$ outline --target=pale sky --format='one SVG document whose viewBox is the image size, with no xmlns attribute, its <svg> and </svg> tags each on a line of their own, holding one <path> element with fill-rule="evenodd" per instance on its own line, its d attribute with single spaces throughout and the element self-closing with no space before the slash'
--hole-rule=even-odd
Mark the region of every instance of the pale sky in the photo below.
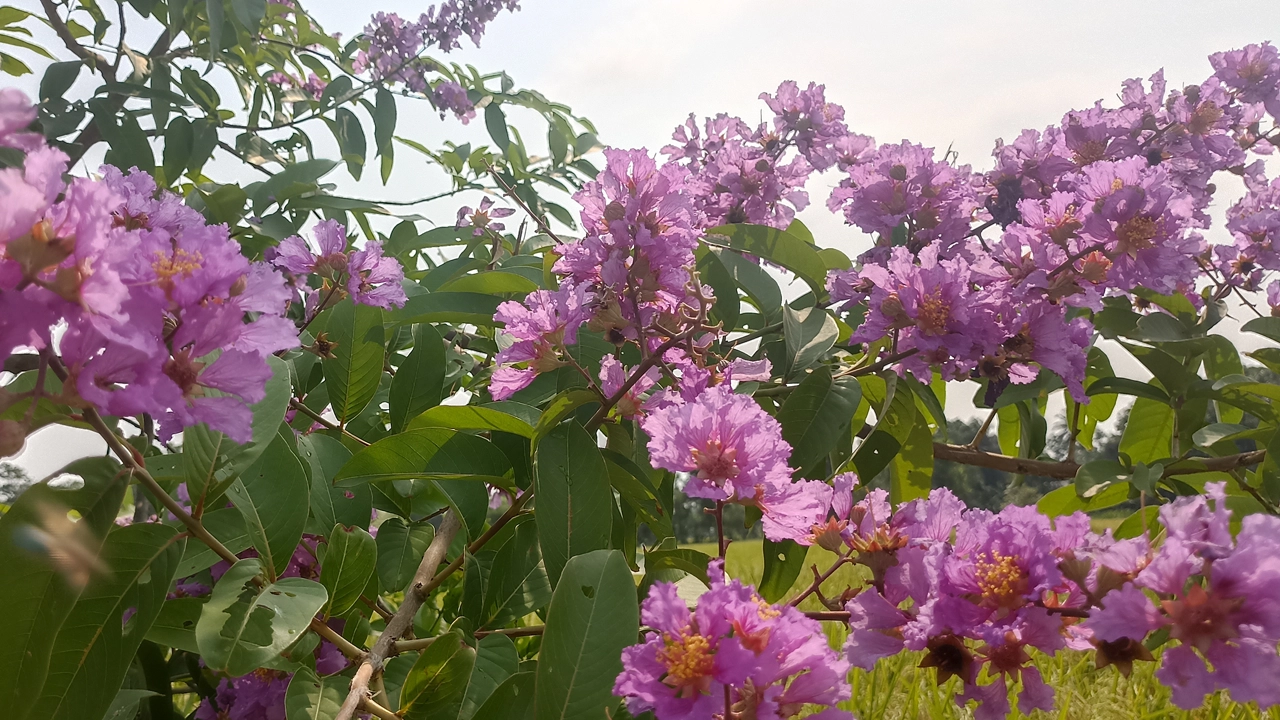
<svg viewBox="0 0 1280 720">
<path fill-rule="evenodd" d="M 1022 128 L 1056 124 L 1064 112 L 1102 100 L 1113 105 L 1122 80 L 1164 68 L 1171 87 L 1200 82 L 1211 73 L 1206 57 L 1213 52 L 1276 38 L 1265 33 L 1277 27 L 1269 3 L 1222 1 L 1103 2 L 1078 0 L 1054 3 L 1000 0 L 929 2 L 868 2 L 823 0 L 523 0 L 524 9 L 492 22 L 479 50 L 469 46 L 447 57 L 488 71 L 507 70 L 518 86 L 536 89 L 594 121 L 605 144 L 656 150 L 668 143 L 672 129 L 692 112 L 702 116 L 725 112 L 756 122 L 766 108 L 756 97 L 787 79 L 826 84 L 828 100 L 845 106 L 848 126 L 885 143 L 907 139 L 944 150 L 949 146 L 977 170 L 987 169 L 995 138 L 1014 138 Z M 39 478 L 81 455 L 102 450 L 79 431 L 53 427 L 32 437 L 17 462 Z M 410 199 L 445 187 L 421 173 L 422 165 L 408 148 L 398 148 L 397 169 L 385 189 L 371 170 L 362 183 L 339 181 L 342 192 L 367 198 Z M 831 174 L 810 182 L 812 207 L 800 215 L 821 245 L 838 247 L 852 254 L 867 246 L 869 240 L 825 210 L 826 194 L 837 178 Z M 328 32 L 356 33 L 378 9 L 416 17 L 426 3 L 392 0 L 370 3 L 303 1 Z M 423 103 L 401 103 L 399 133 L 433 146 L 445 139 L 485 141 L 482 121 L 464 128 L 452 119 L 442 121 Z M 458 204 L 455 198 L 417 209 L 437 223 L 451 223 Z M 948 411 L 969 414 L 971 389 L 956 390 Z M 0 80 L 34 93 L 39 80 Z M 18 5 L 39 12 L 36 0 L 18 0 Z M 539 130 L 529 119 L 513 115 L 512 121 Z M 1241 339 L 1242 350 L 1259 345 L 1251 339 Z"/>
</svg>

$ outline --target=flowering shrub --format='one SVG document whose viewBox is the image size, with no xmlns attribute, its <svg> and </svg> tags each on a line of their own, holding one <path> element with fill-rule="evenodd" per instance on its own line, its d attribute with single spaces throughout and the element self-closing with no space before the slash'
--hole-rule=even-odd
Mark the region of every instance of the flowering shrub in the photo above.
<svg viewBox="0 0 1280 720">
<path fill-rule="evenodd" d="M 354 39 L 328 34 L 292 0 L 188 2 L 130 2 L 140 22 L 117 20 L 118 50 L 103 42 L 113 23 L 91 2 L 45 3 L 43 16 L 0 7 L 6 46 L 40 21 L 53 29 L 69 58 L 45 66 L 38 99 L 0 90 L 0 455 L 18 454 L 30 433 L 54 423 L 96 432 L 111 454 L 77 461 L 20 495 L 1 517 L 0 700 L 15 719 L 181 714 L 201 720 L 546 717 L 767 718 L 850 717 L 851 671 L 912 652 L 957 704 L 986 719 L 1057 707 L 1037 661 L 1067 651 L 1090 651 L 1098 668 L 1153 662 L 1175 705 L 1192 710 L 1214 693 L 1264 709 L 1280 704 L 1280 476 L 1274 461 L 1280 348 L 1241 354 L 1217 324 L 1228 315 L 1246 318 L 1242 331 L 1280 342 L 1280 185 L 1262 161 L 1280 141 L 1280 54 L 1268 43 L 1213 55 L 1209 79 L 1170 91 L 1162 73 L 1124 83 L 1117 103 L 1068 112 L 1058 124 L 997 143 L 989 172 L 909 141 L 883 145 L 851 128 L 822 85 L 788 82 L 761 96 L 767 119 L 689 118 L 661 150 L 600 148 L 591 122 L 507 77 L 439 60 L 517 3 L 447 0 L 414 21 L 379 12 Z M 324 178 L 340 166 L 358 180 L 372 157 L 386 185 L 404 147 L 422 154 L 453 190 L 406 204 L 430 208 L 394 224 L 391 204 L 336 195 Z M 1035 477 L 1050 490 L 1034 506 L 968 507 L 934 475 L 935 463 L 957 463 Z M 823 172 L 836 176 L 827 207 L 870 240 L 855 260 L 821 244 L 795 216 L 810 204 L 808 181 Z M 425 147 L 397 125 L 397 103 L 426 99 L 446 123 L 482 118 L 492 143 Z M 762 535 L 763 577 L 753 586 L 726 574 L 728 507 Z M 674 517 L 690 498 L 715 519 L 716 556 L 678 545 Z M 973 438 L 950 438 L 945 396 L 969 381 L 987 417 Z M 1135 398 L 1114 455 L 1091 454 L 1121 395 Z M 545 123 L 546 153 L 507 121 L 504 105 L 526 108 Z M 209 161 L 214 152 L 263 176 L 258 183 L 219 182 Z M 1046 452 L 1049 398 L 1065 404 L 1063 447 Z M 1152 379 L 1117 376 L 1106 349 L 1129 354 Z M 315 157 L 310 129 L 331 132 L 341 161 Z M 799 579 L 813 544 L 834 558 L 807 583 Z M 225 107 L 210 72 L 242 89 L 243 107 Z M 160 36 L 144 54 L 124 41 L 149 22 Z M 1216 206 L 1226 174 L 1243 179 L 1244 196 Z M 1225 206 L 1226 242 L 1212 242 L 1212 209 Z M 1100 534 L 1091 523 L 1102 509 L 1128 515 Z M 100 88 L 87 100 L 71 90 L 88 74 Z M 106 164 L 83 172 L 84 156 L 101 145 Z M 823 626 L 847 628 L 844 647 L 832 648 Z M 1 55 L 4 72 L 30 72 L 21 58 Z"/>
</svg>

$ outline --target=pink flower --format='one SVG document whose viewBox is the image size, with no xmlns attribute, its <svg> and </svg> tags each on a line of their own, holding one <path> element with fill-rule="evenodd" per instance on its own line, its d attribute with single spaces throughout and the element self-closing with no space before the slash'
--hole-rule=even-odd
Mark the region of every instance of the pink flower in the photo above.
<svg viewBox="0 0 1280 720">
<path fill-rule="evenodd" d="M 807 704 L 831 706 L 850 697 L 851 689 L 846 678 L 850 666 L 831 650 L 819 625 L 791 607 L 767 604 L 752 589 L 735 580 L 726 582 L 720 560 L 710 565 L 711 588 L 699 598 L 696 610 L 691 613 L 670 583 L 655 583 L 642 605 L 642 622 L 652 630 L 643 643 L 623 649 L 623 670 L 615 682 L 614 693 L 624 697 L 632 714 L 652 710 L 659 720 L 706 719 L 725 709 L 726 685 L 731 709 L 739 716 L 775 720 L 793 717 Z M 850 718 L 848 714 L 830 708 L 823 718 Z"/>
<path fill-rule="evenodd" d="M 655 466 L 676 472 L 687 472 L 693 474 L 684 490 L 687 495 L 718 500 L 737 500 L 749 503 L 772 489 L 789 484 L 792 471 L 787 465 L 792 448 L 781 438 L 781 426 L 749 397 L 734 394 L 727 386 L 719 385 L 707 389 L 696 400 L 655 410 L 641 423 L 649 438 L 650 457 Z"/>
</svg>

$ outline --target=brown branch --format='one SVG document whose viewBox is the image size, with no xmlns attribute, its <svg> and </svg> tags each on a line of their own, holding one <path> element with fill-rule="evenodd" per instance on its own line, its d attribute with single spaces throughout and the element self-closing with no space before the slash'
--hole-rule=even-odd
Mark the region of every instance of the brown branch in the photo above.
<svg viewBox="0 0 1280 720">
<path fill-rule="evenodd" d="M 450 575 L 461 567 L 467 554 L 473 555 L 495 536 L 503 527 L 516 517 L 523 514 L 523 507 L 532 498 L 533 492 L 532 488 L 519 495 L 505 514 L 496 521 L 478 538 L 467 547 L 467 552 L 459 555 L 427 584 L 425 591 L 429 593 L 438 587 Z"/>
<path fill-rule="evenodd" d="M 1046 461 L 1012 457 L 999 454 L 985 452 L 967 447 L 934 442 L 933 447 L 935 459 L 941 459 L 968 465 L 990 468 L 1016 474 L 1023 474 L 1062 479 L 1070 479 L 1074 478 L 1080 466 L 1073 462 Z"/>
<path fill-rule="evenodd" d="M 848 622 L 850 616 L 847 611 L 820 611 L 816 612 L 805 612 L 804 615 L 812 619 L 823 621 Z"/>
<path fill-rule="evenodd" d="M 451 511 L 444 515 L 440 528 L 425 552 L 401 605 L 361 664 L 351 682 L 349 694 L 337 714 L 336 720 L 352 720 L 357 709 L 364 708 L 369 700 L 369 684 L 375 673 L 381 672 L 384 661 L 393 654 L 393 643 L 411 628 L 413 619 L 425 601 L 429 593 L 428 587 L 461 525 L 456 512 Z"/>
<path fill-rule="evenodd" d="M 1081 465 L 1071 461 L 1050 461 L 1021 458 L 986 452 L 967 447 L 934 442 L 933 446 L 935 458 L 962 464 L 989 468 L 1017 474 L 1026 474 L 1061 479 L 1073 479 Z M 1181 460 L 1166 468 L 1162 477 L 1217 471 L 1227 471 L 1241 467 L 1258 464 L 1265 459 L 1266 450 L 1259 450 L 1250 452 L 1220 457 L 1192 458 Z"/>
<path fill-rule="evenodd" d="M 63 43 L 72 54 L 90 64 L 91 69 L 97 69 L 107 78 L 107 69 L 112 69 L 110 80 L 114 80 L 114 70 L 104 57 L 87 49 L 76 41 L 69 28 L 59 15 L 53 0 L 41 0 L 41 4 L 52 28 Z"/>
</svg>

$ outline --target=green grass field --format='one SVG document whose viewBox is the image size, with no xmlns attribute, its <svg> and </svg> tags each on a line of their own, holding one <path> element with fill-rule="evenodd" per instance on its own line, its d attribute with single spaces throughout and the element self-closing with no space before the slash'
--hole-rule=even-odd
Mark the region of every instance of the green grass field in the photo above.
<svg viewBox="0 0 1280 720">
<path fill-rule="evenodd" d="M 1012 718 L 1030 717 L 1039 720 L 1166 720 L 1200 719 L 1246 720 L 1258 718 L 1280 718 L 1280 709 L 1262 713 L 1254 704 L 1235 704 L 1222 692 L 1209 697 L 1202 709 L 1189 712 L 1177 709 L 1170 703 L 1170 692 L 1155 680 L 1156 663 L 1137 663 L 1130 678 L 1124 678 L 1113 668 L 1096 670 L 1091 653 L 1064 652 L 1055 657 L 1037 656 L 1037 664 L 1046 682 L 1057 691 L 1057 710 L 1052 713 L 1035 712 L 1025 717 L 1014 708 Z M 873 671 L 852 670 L 852 699 L 845 707 L 860 720 L 959 720 L 972 717 L 971 711 L 957 707 L 952 699 L 959 689 L 959 680 L 954 678 L 941 688 L 936 685 L 933 671 L 918 669 L 919 653 L 906 653 L 880 661 Z M 760 540 L 731 543 L 725 562 L 729 576 L 754 584 L 760 580 L 764 567 Z M 827 569 L 835 555 L 815 546 L 806 557 L 806 567 L 787 596 L 793 596 L 813 582 L 809 566 L 816 564 L 820 571 Z M 834 596 L 851 583 L 862 584 L 863 568 L 844 566 L 822 586 Z M 822 623 L 832 645 L 839 648 L 847 635 L 844 624 Z M 801 610 L 824 610 L 813 595 L 802 603 Z M 711 556 L 717 552 L 714 543 L 688 545 Z"/>
</svg>

